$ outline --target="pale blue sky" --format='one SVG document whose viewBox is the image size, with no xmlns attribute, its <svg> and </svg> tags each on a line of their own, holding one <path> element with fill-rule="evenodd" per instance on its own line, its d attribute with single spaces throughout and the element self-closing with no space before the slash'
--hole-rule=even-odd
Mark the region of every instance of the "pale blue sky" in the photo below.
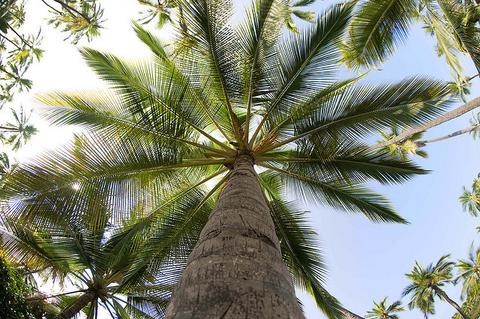
<svg viewBox="0 0 480 319">
<path fill-rule="evenodd" d="M 404 287 L 408 284 L 404 274 L 410 270 L 416 259 L 423 264 L 435 261 L 444 254 L 451 253 L 454 259 L 465 257 L 472 240 L 479 240 L 475 228 L 480 222 L 462 212 L 458 199 L 462 186 L 469 185 L 479 171 L 480 147 L 470 136 L 466 135 L 430 145 L 426 149 L 430 156 L 427 160 L 417 160 L 425 168 L 433 171 L 428 175 L 420 176 L 405 184 L 392 187 L 377 187 L 379 191 L 389 196 L 396 207 L 411 224 L 407 225 L 373 224 L 360 215 L 351 215 L 335 212 L 331 209 L 311 206 L 311 220 L 319 235 L 329 270 L 327 285 L 330 291 L 343 302 L 346 307 L 363 316 L 373 302 L 389 295 L 391 301 L 398 299 Z M 62 35 L 46 27 L 44 31 L 46 52 L 43 60 L 32 68 L 30 76 L 36 84 L 31 93 L 17 99 L 26 106 L 33 105 L 32 97 L 34 93 L 55 90 L 95 89 L 101 85 L 81 59 L 77 50 L 64 41 Z M 449 71 L 444 62 L 435 55 L 432 39 L 418 27 L 413 30 L 410 39 L 384 67 L 382 71 L 371 73 L 368 80 L 378 82 L 399 80 L 413 74 L 427 75 L 440 79 L 449 80 Z M 92 42 L 89 46 L 132 58 L 145 56 L 147 52 L 138 44 L 129 24 L 130 20 L 135 17 L 138 7 L 134 0 L 115 1 L 105 0 L 104 4 L 107 21 L 101 37 Z M 40 123 L 41 133 L 33 139 L 31 144 L 21 151 L 18 158 L 24 159 L 43 149 L 56 146 L 68 138 L 68 131 L 48 128 L 45 123 Z M 426 136 L 431 137 L 446 134 L 468 125 L 470 114 L 432 130 Z M 305 306 L 306 318 L 311 319 L 324 318 L 309 298 L 300 292 L 299 296 Z M 32 0 L 30 17 L 38 23 L 43 18 L 44 9 L 38 1 Z M 430 318 L 448 319 L 454 312 L 440 300 L 437 304 L 437 314 Z M 422 318 L 419 311 L 402 313 L 401 318 L 406 319 Z M 452 287 L 447 289 L 454 299 L 459 300 L 460 287 Z M 475 80 L 470 97 L 480 96 L 479 81 Z M 319 12 L 324 6 L 337 1 L 319 1 L 313 10 Z M 473 66 L 468 61 L 467 74 L 475 74 Z M 241 6 L 245 2 L 237 0 L 237 5 Z"/>
</svg>

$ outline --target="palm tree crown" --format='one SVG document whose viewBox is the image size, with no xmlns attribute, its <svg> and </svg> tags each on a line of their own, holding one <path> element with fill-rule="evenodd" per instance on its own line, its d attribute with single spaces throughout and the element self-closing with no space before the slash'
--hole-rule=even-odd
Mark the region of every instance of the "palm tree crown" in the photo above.
<svg viewBox="0 0 480 319">
<path fill-rule="evenodd" d="M 397 319 L 399 318 L 396 313 L 404 311 L 403 307 L 401 307 L 401 302 L 397 301 L 387 306 L 387 296 L 383 300 L 378 303 L 374 302 L 374 308 L 367 312 L 366 318 L 371 319 Z"/>
<path fill-rule="evenodd" d="M 452 280 L 452 271 L 454 266 L 453 262 L 449 261 L 449 255 L 445 255 L 440 258 L 435 265 L 431 263 L 424 269 L 417 261 L 411 273 L 406 274 L 406 276 L 412 283 L 405 288 L 403 292 L 403 296 L 410 295 L 410 301 L 408 305 L 410 309 L 418 308 L 426 315 L 435 313 L 434 302 L 434 298 L 437 297 L 450 302 L 451 301 L 446 294 L 441 288 Z"/>
<path fill-rule="evenodd" d="M 464 211 L 466 211 L 473 216 L 480 216 L 480 177 L 473 180 L 471 191 L 464 187 L 463 192 L 459 199 Z"/>
<path fill-rule="evenodd" d="M 324 272 L 311 240 L 311 235 L 283 198 L 288 191 L 308 202 L 325 204 L 347 212 L 360 212 L 375 222 L 406 222 L 391 206 L 387 199 L 361 186 L 370 179 L 385 184 L 400 183 L 424 171 L 406 159 L 400 159 L 382 151 L 370 151 L 365 137 L 393 125 L 405 127 L 422 123 L 440 114 L 451 103 L 448 84 L 422 78 L 410 78 L 397 83 L 374 86 L 357 83 L 358 79 L 338 80 L 335 76 L 341 57 L 339 46 L 352 12 L 353 4 L 349 2 L 333 6 L 300 34 L 282 37 L 282 24 L 278 18 L 289 8 L 281 0 L 256 0 L 247 12 L 245 21 L 235 30 L 229 23 L 233 4 L 227 0 L 195 0 L 180 2 L 186 25 L 177 27 L 174 43 L 167 46 L 138 25 L 134 27 L 140 40 L 150 48 L 154 56 L 149 62 L 130 63 L 110 54 L 88 49 L 81 51 L 87 62 L 111 88 L 99 93 L 53 93 L 39 98 L 49 106 L 44 115 L 54 124 L 81 125 L 85 130 L 84 135 L 67 148 L 40 156 L 35 163 L 24 164 L 9 176 L 1 192 L 1 197 L 19 203 L 9 207 L 8 212 L 28 219 L 41 213 L 66 218 L 75 211 L 85 212 L 84 202 L 77 200 L 100 190 L 106 194 L 109 204 L 118 214 L 140 206 L 151 207 L 132 227 L 132 234 L 150 229 L 150 221 L 165 221 L 165 207 L 173 206 L 181 212 L 170 225 L 173 239 L 181 246 L 182 234 L 198 221 L 205 206 L 217 197 L 229 179 L 239 158 L 249 158 L 258 170 L 257 179 L 279 236 L 284 259 L 297 283 L 313 294 L 319 306 L 333 319 L 341 316 L 338 302 L 323 289 L 322 282 Z M 177 202 L 203 190 L 206 185 L 210 186 L 196 206 L 181 207 Z M 43 212 L 37 208 L 46 202 L 53 203 Z M 162 246 L 159 242 L 146 250 L 150 253 Z M 185 176 L 192 182 L 185 185 Z"/>
</svg>

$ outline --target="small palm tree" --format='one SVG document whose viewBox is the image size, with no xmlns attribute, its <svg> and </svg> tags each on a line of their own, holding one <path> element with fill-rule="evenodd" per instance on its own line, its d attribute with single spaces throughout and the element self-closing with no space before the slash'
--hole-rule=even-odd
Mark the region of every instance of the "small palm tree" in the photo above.
<svg viewBox="0 0 480 319">
<path fill-rule="evenodd" d="M 380 132 L 382 139 L 379 143 L 387 143 L 385 149 L 393 155 L 404 159 L 408 159 L 412 155 L 416 155 L 424 158 L 428 157 L 427 153 L 420 149 L 421 145 L 417 144 L 422 137 L 423 133 L 417 133 L 411 136 L 406 140 L 399 143 L 388 143 L 392 139 L 400 135 L 400 133 L 397 127 L 392 127 L 391 132 Z"/>
<path fill-rule="evenodd" d="M 456 267 L 459 273 L 457 277 L 454 281 L 455 284 L 461 281 L 463 282 L 462 297 L 465 298 L 469 293 L 473 289 L 477 289 L 480 284 L 480 246 L 475 250 L 472 244 L 469 254 L 468 260 L 459 260 L 456 265 Z"/>
<path fill-rule="evenodd" d="M 20 107 L 18 111 L 11 108 L 14 122 L 10 122 L 2 125 L 0 125 L 0 138 L 7 144 L 11 145 L 13 150 L 18 150 L 22 146 L 28 142 L 35 133 L 36 135 L 37 129 L 33 125 L 29 124 L 30 120 L 30 115 L 28 115 L 24 112 L 23 107 Z"/>
<path fill-rule="evenodd" d="M 396 313 L 404 311 L 400 301 L 397 301 L 387 306 L 387 296 L 383 300 L 378 303 L 374 302 L 374 308 L 367 312 L 366 319 L 397 319 L 399 318 Z"/>
<path fill-rule="evenodd" d="M 463 192 L 459 199 L 462 206 L 464 210 L 468 212 L 473 216 L 480 216 L 480 178 L 477 178 L 473 181 L 471 190 L 469 190 L 465 187 L 463 187 Z"/>
<path fill-rule="evenodd" d="M 352 2 L 334 5 L 297 36 L 282 37 L 285 2 L 276 0 L 254 0 L 244 22 L 234 29 L 230 21 L 233 6 L 229 0 L 180 1 L 184 20 L 188 26 L 188 34 L 176 25 L 176 38 L 169 47 L 138 26 L 134 28 L 141 39 L 153 51 L 154 59 L 149 63 L 131 63 L 109 54 L 85 48 L 83 54 L 88 63 L 110 86 L 110 90 L 94 94 L 74 94 L 54 93 L 40 98 L 49 107 L 45 115 L 54 124 L 82 125 L 87 132 L 80 148 L 70 147 L 38 158 L 35 165 L 24 165 L 8 177 L 0 196 L 7 200 L 14 198 L 30 205 L 16 205 L 22 216 L 32 217 L 39 214 L 35 208 L 46 200 L 56 203 L 55 212 L 66 219 L 71 210 L 60 208 L 78 205 L 78 197 L 70 192 L 72 185 L 87 192 L 106 190 L 111 198 L 128 208 L 153 201 L 158 206 L 162 191 L 173 188 L 181 196 L 188 196 L 207 184 L 211 187 L 194 209 L 183 212 L 185 218 L 169 225 L 178 237 L 196 220 L 205 203 L 215 201 L 215 206 L 199 237 L 167 312 L 172 317 L 192 316 L 210 318 L 243 313 L 253 317 L 302 317 L 294 292 L 293 282 L 308 290 L 329 318 L 343 317 L 341 305 L 322 287 L 323 270 L 321 260 L 312 257 L 311 243 L 304 238 L 293 215 L 283 213 L 286 193 L 292 193 L 306 202 L 326 204 L 347 212 L 359 212 L 376 222 L 406 222 L 390 205 L 388 200 L 362 186 L 370 180 L 388 184 L 404 182 L 413 176 L 425 172 L 410 161 L 370 150 L 366 137 L 394 125 L 404 128 L 427 121 L 440 114 L 450 104 L 448 84 L 427 79 L 415 78 L 381 86 L 359 85 L 357 79 L 337 80 L 335 74 L 341 59 L 339 46 L 352 13 Z M 177 182 L 186 178 L 197 184 L 187 187 Z M 296 229 L 294 239 L 284 235 L 289 229 Z M 150 218 L 161 219 L 161 215 L 153 210 Z M 142 228 L 147 222 L 142 219 L 135 228 Z M 188 42 L 188 50 L 177 50 Z M 282 249 L 291 257 L 285 258 Z"/>
<path fill-rule="evenodd" d="M 435 265 L 431 264 L 424 269 L 417 261 L 411 273 L 405 275 L 412 283 L 404 289 L 403 296 L 410 295 L 410 301 L 408 305 L 410 309 L 418 308 L 424 313 L 425 317 L 435 313 L 434 304 L 435 296 L 447 302 L 458 311 L 464 319 L 469 319 L 469 318 L 458 304 L 450 298 L 442 288 L 446 284 L 451 282 L 452 278 L 452 271 L 454 266 L 453 262 L 449 261 L 449 254 L 441 257 Z"/>
</svg>

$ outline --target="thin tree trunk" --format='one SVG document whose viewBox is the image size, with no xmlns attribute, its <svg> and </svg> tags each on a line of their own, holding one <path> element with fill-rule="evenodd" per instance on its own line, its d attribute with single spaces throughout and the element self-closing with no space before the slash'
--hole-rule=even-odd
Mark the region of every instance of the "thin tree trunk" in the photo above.
<svg viewBox="0 0 480 319">
<path fill-rule="evenodd" d="M 91 291 L 89 291 L 79 297 L 74 303 L 67 308 L 62 311 L 56 318 L 57 319 L 68 319 L 72 318 L 77 314 L 92 301 L 95 299 L 95 292 Z"/>
<path fill-rule="evenodd" d="M 469 102 L 457 108 L 438 117 L 423 124 L 406 130 L 394 138 L 389 140 L 378 143 L 374 145 L 369 149 L 373 150 L 377 150 L 385 147 L 389 145 L 402 142 L 409 138 L 413 135 L 417 133 L 423 132 L 429 129 L 456 118 L 480 106 L 480 97 L 477 97 Z"/>
<path fill-rule="evenodd" d="M 433 287 L 433 288 L 438 295 L 442 297 L 442 299 L 446 300 L 451 306 L 455 308 L 460 315 L 465 319 L 469 319 L 469 318 L 465 313 L 461 307 L 454 301 L 441 289 L 437 287 Z"/>
<path fill-rule="evenodd" d="M 167 309 L 167 318 L 183 319 L 258 318 L 287 318 L 291 319 L 304 318 L 296 299 L 291 277 L 287 268 L 283 262 L 279 243 L 269 209 L 265 201 L 255 172 L 252 157 L 240 154 L 235 163 L 231 174 L 206 225 L 202 231 L 198 242 L 190 256 L 185 270 Z"/>
<path fill-rule="evenodd" d="M 14 128 L 8 127 L 0 126 L 0 131 L 7 132 L 17 132 L 20 131 L 16 128 Z"/>
<path fill-rule="evenodd" d="M 416 142 L 417 145 L 421 147 L 425 146 L 427 144 L 444 140 L 454 137 L 464 134 L 472 132 L 478 130 L 480 130 L 480 126 L 476 124 L 471 126 L 470 126 L 461 130 L 456 131 L 447 135 L 431 139 L 419 141 Z"/>
<path fill-rule="evenodd" d="M 88 290 L 76 290 L 78 291 L 74 291 L 52 295 L 45 295 L 39 294 L 31 296 L 26 297 L 25 300 L 28 302 L 32 301 L 50 299 L 55 298 L 63 296 L 87 291 Z"/>
</svg>

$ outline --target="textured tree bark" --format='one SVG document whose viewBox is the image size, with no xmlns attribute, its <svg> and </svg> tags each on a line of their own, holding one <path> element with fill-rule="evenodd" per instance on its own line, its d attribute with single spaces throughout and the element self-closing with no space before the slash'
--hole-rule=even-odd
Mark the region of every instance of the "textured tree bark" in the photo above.
<svg viewBox="0 0 480 319">
<path fill-rule="evenodd" d="M 469 318 L 465 313 L 461 307 L 454 301 L 441 289 L 437 287 L 433 287 L 433 288 L 436 292 L 439 295 L 453 307 L 454 307 L 461 316 L 465 319 L 469 319 Z"/>
<path fill-rule="evenodd" d="M 94 300 L 95 296 L 95 292 L 91 291 L 88 291 L 82 295 L 71 305 L 60 313 L 56 318 L 57 319 L 68 319 L 72 318 L 77 314 L 92 301 Z"/>
<path fill-rule="evenodd" d="M 296 299 L 291 277 L 287 268 L 283 262 L 280 247 L 268 206 L 265 201 L 255 172 L 252 157 L 240 154 L 235 163 L 230 176 L 206 225 L 202 231 L 198 242 L 190 256 L 185 270 L 167 309 L 167 318 L 184 319 L 196 318 L 201 319 L 227 318 L 231 319 L 244 318 L 304 318 Z"/>
</svg>

